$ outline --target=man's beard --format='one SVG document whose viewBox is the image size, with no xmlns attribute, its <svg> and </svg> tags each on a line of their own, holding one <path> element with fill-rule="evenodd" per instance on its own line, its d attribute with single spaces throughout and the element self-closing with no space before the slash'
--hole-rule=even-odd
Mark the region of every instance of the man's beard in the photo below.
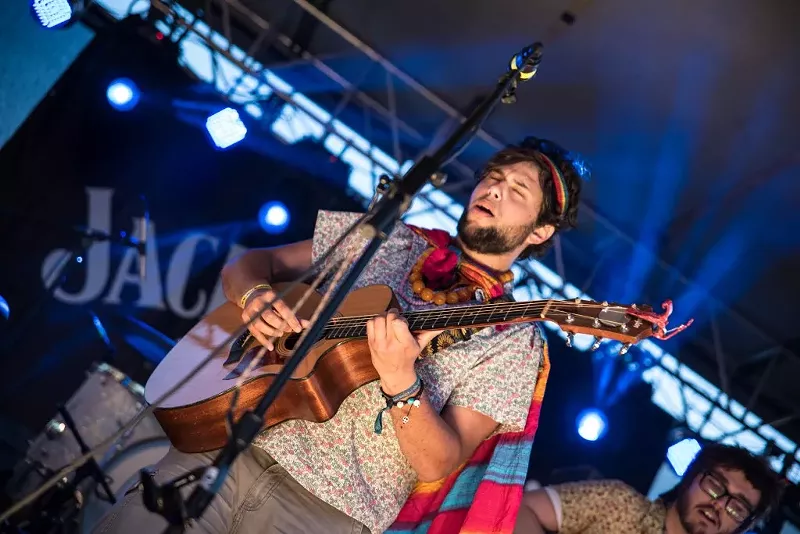
<svg viewBox="0 0 800 534">
<path fill-rule="evenodd" d="M 459 220 L 457 228 L 458 236 L 465 247 L 477 253 L 499 255 L 505 254 L 513 251 L 522 245 L 530 234 L 536 229 L 535 221 L 528 225 L 508 227 L 501 227 L 495 226 L 481 227 L 467 223 L 467 216 L 468 210 L 465 210 Z"/>
<path fill-rule="evenodd" d="M 710 532 L 696 523 L 689 518 L 692 509 L 689 504 L 688 500 L 689 492 L 685 490 L 678 498 L 676 502 L 677 513 L 682 526 L 688 534 L 704 534 Z M 716 527 L 710 526 L 711 532 L 717 533 Z"/>
</svg>

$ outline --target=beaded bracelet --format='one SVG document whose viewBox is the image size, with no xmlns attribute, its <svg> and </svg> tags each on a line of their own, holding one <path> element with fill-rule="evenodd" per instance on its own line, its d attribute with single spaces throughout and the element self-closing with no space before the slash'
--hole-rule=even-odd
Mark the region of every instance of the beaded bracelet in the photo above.
<svg viewBox="0 0 800 534">
<path fill-rule="evenodd" d="M 267 283 L 262 283 L 254 286 L 244 293 L 240 300 L 240 308 L 244 308 L 250 296 L 255 292 L 259 290 L 264 290 L 268 291 L 272 290 L 272 286 Z"/>
<path fill-rule="evenodd" d="M 376 434 L 381 434 L 383 425 L 382 422 L 382 416 L 384 412 L 389 410 L 394 407 L 401 408 L 408 405 L 408 411 L 402 419 L 403 424 L 409 423 L 409 417 L 412 407 L 419 407 L 421 403 L 421 398 L 424 391 L 424 383 L 418 376 L 416 380 L 409 388 L 394 396 L 390 396 L 381 389 L 379 389 L 386 402 L 386 407 L 380 410 L 375 421 L 374 430 Z"/>
</svg>

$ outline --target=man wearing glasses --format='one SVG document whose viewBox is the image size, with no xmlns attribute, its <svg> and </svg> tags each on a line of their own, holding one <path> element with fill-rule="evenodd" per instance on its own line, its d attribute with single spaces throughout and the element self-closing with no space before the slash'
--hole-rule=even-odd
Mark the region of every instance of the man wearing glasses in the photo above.
<svg viewBox="0 0 800 534">
<path fill-rule="evenodd" d="M 710 443 L 700 451 L 677 486 L 653 502 L 620 481 L 588 481 L 547 487 L 526 493 L 519 514 L 515 534 L 542 534 L 547 531 L 561 534 L 634 534 L 736 534 L 745 532 L 756 522 L 766 516 L 779 502 L 784 484 L 763 460 L 740 448 Z"/>
</svg>

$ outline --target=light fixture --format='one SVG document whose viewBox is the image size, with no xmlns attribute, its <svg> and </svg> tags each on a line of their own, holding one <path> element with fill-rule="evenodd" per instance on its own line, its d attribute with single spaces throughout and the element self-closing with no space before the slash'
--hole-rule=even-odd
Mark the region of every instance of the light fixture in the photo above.
<svg viewBox="0 0 800 534">
<path fill-rule="evenodd" d="M 277 234 L 281 233 L 287 228 L 290 221 L 289 211 L 283 203 L 279 201 L 271 201 L 264 204 L 259 211 L 259 223 L 264 231 L 271 234 Z"/>
<path fill-rule="evenodd" d="M 601 410 L 594 408 L 590 408 L 581 412 L 576 420 L 578 434 L 585 440 L 590 441 L 596 441 L 604 436 L 607 428 L 607 420 L 605 415 Z"/>
<path fill-rule="evenodd" d="M 247 130 L 238 113 L 234 108 L 226 108 L 208 117 L 206 124 L 206 128 L 212 140 L 217 147 L 221 149 L 225 149 L 241 141 L 245 137 Z"/>
</svg>

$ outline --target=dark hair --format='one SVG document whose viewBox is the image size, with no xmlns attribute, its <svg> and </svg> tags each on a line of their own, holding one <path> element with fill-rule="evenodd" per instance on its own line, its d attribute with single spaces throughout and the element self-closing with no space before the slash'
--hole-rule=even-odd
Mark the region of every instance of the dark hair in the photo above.
<svg viewBox="0 0 800 534">
<path fill-rule="evenodd" d="M 518 163 L 531 163 L 538 169 L 543 196 L 541 208 L 536 220 L 536 226 L 551 225 L 556 229 L 554 233 L 576 227 L 579 202 L 583 175 L 589 174 L 585 164 L 554 142 L 527 136 L 521 143 L 508 146 L 493 155 L 477 175 L 479 181 L 484 179 L 501 168 Z M 562 173 L 566 184 L 568 201 L 566 211 L 563 215 L 558 212 L 552 173 L 541 154 L 546 155 Z M 538 245 L 531 245 L 523 250 L 518 259 L 543 256 L 552 245 L 552 238 Z"/>
<path fill-rule="evenodd" d="M 742 471 L 745 477 L 760 494 L 759 503 L 742 529 L 748 528 L 752 523 L 765 517 L 779 505 L 785 485 L 778 474 L 773 471 L 765 459 L 755 456 L 747 450 L 739 447 L 713 443 L 709 443 L 704 446 L 686 470 L 680 483 L 673 489 L 665 493 L 660 498 L 668 504 L 672 504 L 687 491 L 696 478 L 704 473 L 719 467 Z"/>
</svg>

